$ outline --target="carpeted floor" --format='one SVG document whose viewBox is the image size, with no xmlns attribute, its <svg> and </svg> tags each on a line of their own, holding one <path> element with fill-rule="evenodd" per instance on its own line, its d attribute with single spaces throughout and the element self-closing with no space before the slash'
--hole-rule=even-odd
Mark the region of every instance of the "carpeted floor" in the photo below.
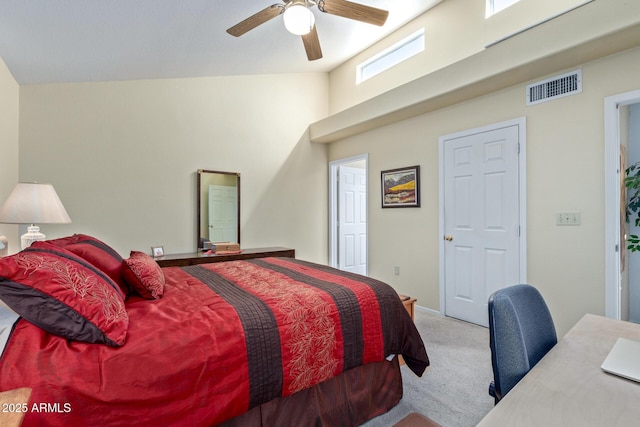
<svg viewBox="0 0 640 427">
<path fill-rule="evenodd" d="M 405 365 L 401 368 L 404 387 L 404 396 L 400 403 L 390 411 L 364 424 L 364 427 L 387 427 L 393 425 L 412 412 L 422 413 L 443 427 L 460 427 L 475 426 L 493 406 L 493 398 L 488 395 L 488 386 L 493 377 L 492 372 L 488 329 L 462 321 L 433 314 L 418 308 L 415 313 L 415 322 L 425 343 L 431 365 L 421 378 L 416 377 Z"/>
</svg>

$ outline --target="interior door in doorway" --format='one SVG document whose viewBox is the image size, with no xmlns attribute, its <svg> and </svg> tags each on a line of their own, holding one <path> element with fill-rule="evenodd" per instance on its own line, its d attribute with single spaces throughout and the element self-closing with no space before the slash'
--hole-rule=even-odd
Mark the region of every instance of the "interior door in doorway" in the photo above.
<svg viewBox="0 0 640 427">
<path fill-rule="evenodd" d="M 445 314 L 457 318 L 488 327 L 487 301 L 490 294 L 499 289 L 520 282 L 519 179 L 519 131 L 517 125 L 513 125 L 443 140 L 444 220 L 444 268 Z"/>
<path fill-rule="evenodd" d="M 210 185 L 208 188 L 209 226 L 209 239 L 213 242 L 237 242 L 237 188 L 220 185 Z"/>
<path fill-rule="evenodd" d="M 338 263 L 339 269 L 363 275 L 367 274 L 367 187 L 366 169 L 343 165 L 339 166 L 339 180 L 338 225 L 339 229 L 338 236 Z"/>
</svg>

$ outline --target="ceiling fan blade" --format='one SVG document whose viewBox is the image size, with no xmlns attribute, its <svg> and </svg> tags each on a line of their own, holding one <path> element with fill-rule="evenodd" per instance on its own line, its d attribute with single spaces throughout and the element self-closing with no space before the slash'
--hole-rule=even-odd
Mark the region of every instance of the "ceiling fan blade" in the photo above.
<svg viewBox="0 0 640 427">
<path fill-rule="evenodd" d="M 309 62 L 315 60 L 322 58 L 322 53 L 317 32 L 316 30 L 316 26 L 314 25 L 311 31 L 307 35 L 302 35 L 302 39 Z"/>
<path fill-rule="evenodd" d="M 236 37 L 238 37 L 277 16 L 284 12 L 284 5 L 280 4 L 273 4 L 244 20 L 226 30 L 230 34 Z"/>
<path fill-rule="evenodd" d="M 345 0 L 319 0 L 317 4 L 318 9 L 326 13 L 343 17 L 379 26 L 384 25 L 388 16 L 388 11 Z"/>
</svg>

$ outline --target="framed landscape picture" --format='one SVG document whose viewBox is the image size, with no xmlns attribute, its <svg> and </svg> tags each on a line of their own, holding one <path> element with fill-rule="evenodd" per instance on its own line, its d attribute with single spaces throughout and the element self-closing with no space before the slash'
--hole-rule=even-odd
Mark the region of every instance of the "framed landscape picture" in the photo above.
<svg viewBox="0 0 640 427">
<path fill-rule="evenodd" d="M 413 166 L 409 167 L 387 170 L 381 172 L 382 204 L 382 208 L 420 207 L 419 176 L 420 166 Z"/>
</svg>

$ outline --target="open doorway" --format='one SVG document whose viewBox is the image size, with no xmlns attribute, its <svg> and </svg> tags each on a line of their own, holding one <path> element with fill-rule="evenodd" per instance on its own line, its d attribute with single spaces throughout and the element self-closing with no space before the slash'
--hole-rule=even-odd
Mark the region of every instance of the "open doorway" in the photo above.
<svg viewBox="0 0 640 427">
<path fill-rule="evenodd" d="M 368 178 L 368 154 L 357 156 L 334 161 L 329 164 L 329 197 L 330 217 L 329 256 L 330 265 L 345 271 L 366 275 L 368 271 L 368 227 L 367 223 L 368 211 L 367 198 Z"/>
<path fill-rule="evenodd" d="M 617 319 L 630 320 L 630 316 L 635 316 L 636 311 L 640 317 L 640 287 L 634 284 L 640 280 L 640 276 L 634 277 L 632 271 L 636 269 L 640 263 L 640 258 L 636 253 L 632 258 L 626 248 L 625 233 L 634 231 L 627 229 L 624 215 L 626 200 L 623 182 L 627 165 L 635 163 L 634 158 L 640 150 L 640 134 L 636 137 L 632 128 L 632 121 L 640 120 L 639 107 L 633 105 L 640 103 L 640 90 L 605 98 L 605 293 L 605 316 Z M 629 151 L 633 151 L 631 160 Z M 636 127 L 640 128 L 640 124 L 636 123 Z"/>
<path fill-rule="evenodd" d="M 635 226 L 635 216 L 632 216 L 627 223 L 621 216 L 622 235 L 621 239 L 625 242 L 621 248 L 621 319 L 640 323 L 640 252 L 626 250 L 627 241 L 625 237 L 631 235 L 640 235 L 640 226 Z M 619 107 L 619 130 L 621 150 L 621 171 L 625 171 L 629 166 L 640 163 L 640 102 Z M 631 196 L 628 190 L 622 193 L 625 197 L 624 206 L 628 203 Z M 626 174 L 621 177 L 626 178 Z"/>
</svg>

